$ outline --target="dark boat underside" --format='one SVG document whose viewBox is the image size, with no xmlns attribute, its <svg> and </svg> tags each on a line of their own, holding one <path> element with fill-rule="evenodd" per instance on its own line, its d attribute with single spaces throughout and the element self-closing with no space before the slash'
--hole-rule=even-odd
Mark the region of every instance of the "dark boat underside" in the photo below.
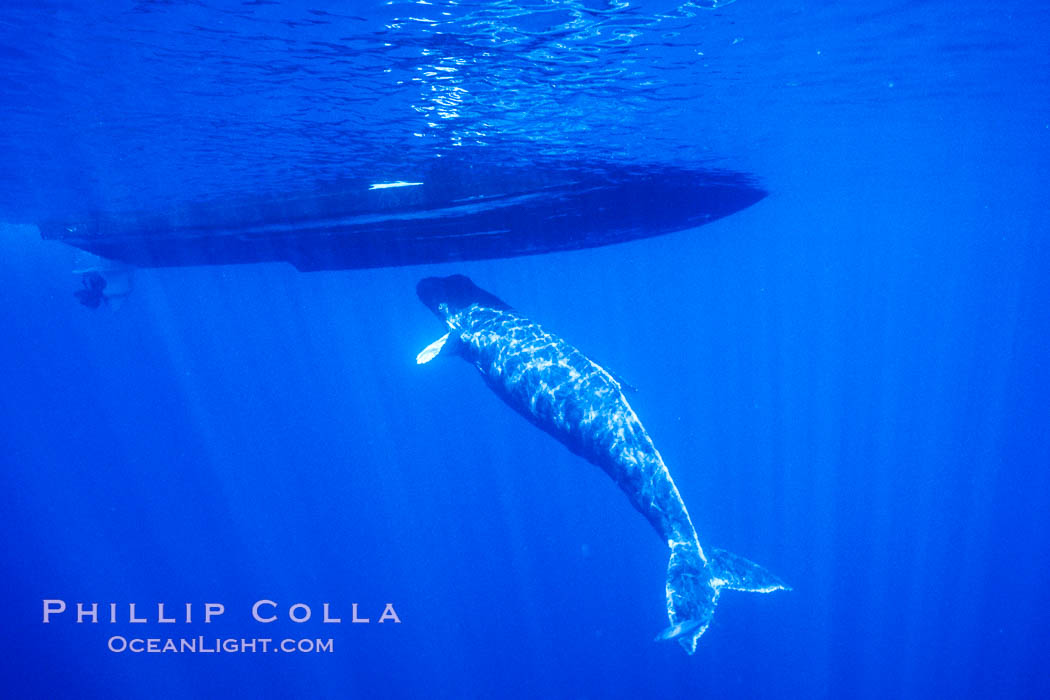
<svg viewBox="0 0 1050 700">
<path fill-rule="evenodd" d="M 517 256 L 594 247 L 693 228 L 742 210 L 766 196 L 750 176 L 719 170 L 694 170 L 666 167 L 559 166 L 485 172 L 469 165 L 442 164 L 401 182 L 349 181 L 323 187 L 309 194 L 229 203 L 205 202 L 165 213 L 98 214 L 75 221 L 40 222 L 40 234 L 111 260 L 140 267 L 160 267 L 285 261 L 304 271 L 383 267 Z"/>
</svg>

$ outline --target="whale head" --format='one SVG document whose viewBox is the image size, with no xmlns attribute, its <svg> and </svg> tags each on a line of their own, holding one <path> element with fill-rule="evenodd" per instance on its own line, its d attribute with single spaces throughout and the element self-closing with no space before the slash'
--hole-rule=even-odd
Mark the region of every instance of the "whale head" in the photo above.
<svg viewBox="0 0 1050 700">
<path fill-rule="evenodd" d="M 446 277 L 430 277 L 422 279 L 417 285 L 417 294 L 422 302 L 440 318 L 445 319 L 475 304 L 489 308 L 506 309 L 511 308 L 494 295 L 480 288 L 469 278 L 463 275 L 454 275 Z"/>
</svg>

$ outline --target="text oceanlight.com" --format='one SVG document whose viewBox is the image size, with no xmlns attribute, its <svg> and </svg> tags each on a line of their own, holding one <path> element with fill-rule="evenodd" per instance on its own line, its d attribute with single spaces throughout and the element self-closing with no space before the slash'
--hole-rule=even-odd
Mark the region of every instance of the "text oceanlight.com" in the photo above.
<svg viewBox="0 0 1050 700">
<path fill-rule="evenodd" d="M 330 653 L 334 651 L 333 639 L 311 639 L 307 638 L 275 640 L 271 638 L 209 638 L 202 636 L 187 638 L 128 638 L 118 635 L 109 638 L 107 646 L 111 652 L 152 653 L 258 653 L 273 652 L 296 653 Z"/>
</svg>

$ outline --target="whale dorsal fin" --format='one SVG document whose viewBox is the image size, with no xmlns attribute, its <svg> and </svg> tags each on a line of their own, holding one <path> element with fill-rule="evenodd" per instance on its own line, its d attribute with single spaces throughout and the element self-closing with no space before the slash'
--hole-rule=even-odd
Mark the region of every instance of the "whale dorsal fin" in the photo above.
<svg viewBox="0 0 1050 700">
<path fill-rule="evenodd" d="M 610 371 L 606 369 L 606 372 L 621 386 L 621 391 L 636 393 L 639 391 L 635 386 L 626 382 L 619 374 Z"/>
<path fill-rule="evenodd" d="M 600 363 L 590 358 L 587 358 L 596 366 L 612 378 L 619 386 L 621 392 L 637 393 L 638 391 L 637 387 L 627 382 L 617 373 L 610 370 Z"/>
</svg>

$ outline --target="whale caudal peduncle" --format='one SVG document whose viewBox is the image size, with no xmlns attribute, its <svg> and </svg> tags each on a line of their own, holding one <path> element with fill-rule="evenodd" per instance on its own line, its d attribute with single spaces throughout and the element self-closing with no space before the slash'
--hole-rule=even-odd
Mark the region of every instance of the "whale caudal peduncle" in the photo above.
<svg viewBox="0 0 1050 700">
<path fill-rule="evenodd" d="M 670 625 L 656 639 L 677 639 L 690 655 L 709 625 L 722 589 L 767 593 L 789 588 L 778 578 L 753 562 L 719 549 L 703 550 L 685 505 L 660 454 L 625 397 L 622 382 L 570 344 L 543 329 L 462 275 L 447 277 L 422 279 L 417 286 L 418 297 L 445 323 L 447 333 L 419 353 L 416 363 L 425 364 L 440 355 L 457 354 L 475 366 L 491 389 L 528 420 L 566 445 L 573 452 L 600 467 L 618 484 L 636 510 L 644 516 L 671 550 L 666 583 L 666 600 Z"/>
</svg>

